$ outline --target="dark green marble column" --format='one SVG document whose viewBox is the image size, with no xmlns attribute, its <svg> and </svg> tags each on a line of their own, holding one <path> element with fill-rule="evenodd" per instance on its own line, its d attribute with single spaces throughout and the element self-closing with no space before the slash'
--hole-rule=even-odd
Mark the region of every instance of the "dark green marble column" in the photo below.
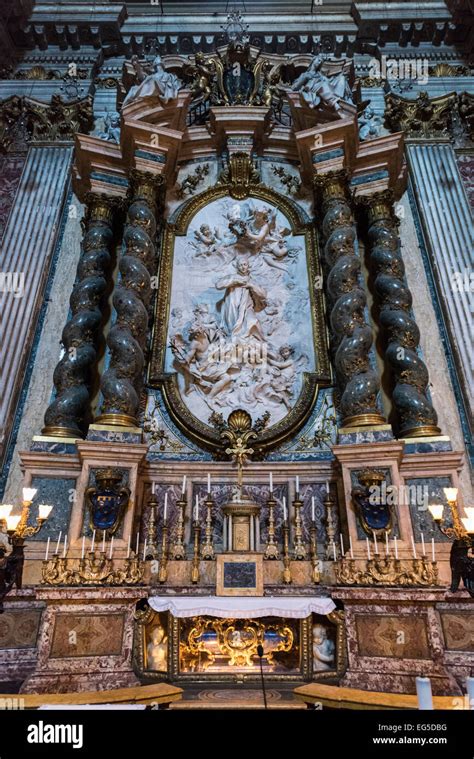
<svg viewBox="0 0 474 759">
<path fill-rule="evenodd" d="M 113 238 L 112 224 L 115 201 L 106 196 L 90 194 L 86 197 L 85 231 L 76 279 L 70 299 L 71 316 L 64 328 L 62 335 L 64 354 L 54 370 L 55 397 L 45 413 L 45 426 L 41 432 L 45 435 L 64 437 L 83 437 L 90 418 L 90 391 L 93 371 L 97 358 L 96 342 L 102 319 L 102 299 L 107 287 L 111 259 L 110 250 Z"/>
<path fill-rule="evenodd" d="M 367 323 L 365 313 L 367 300 L 360 272 L 360 260 L 357 254 L 357 234 L 347 192 L 347 178 L 344 171 L 336 171 L 323 175 L 315 175 L 315 187 L 321 211 L 323 215 L 321 229 L 324 246 L 323 250 L 326 269 L 326 292 L 329 304 L 332 349 L 337 381 L 341 392 L 341 409 L 344 427 L 353 427 L 384 424 L 385 420 L 378 409 L 380 382 L 376 369 L 371 364 L 371 350 L 373 342 L 372 329 Z"/>
<path fill-rule="evenodd" d="M 396 218 L 393 211 L 393 195 L 389 190 L 363 199 L 362 204 L 367 216 L 370 251 L 370 263 L 374 278 L 374 286 L 379 312 L 379 320 L 385 334 L 387 346 L 384 354 L 392 373 L 394 385 L 392 393 L 392 399 L 397 414 L 396 433 L 398 437 L 414 437 L 440 435 L 441 431 L 437 424 L 437 414 L 427 395 L 429 377 L 427 368 L 417 351 L 421 335 L 412 313 L 412 295 L 407 285 Z"/>
</svg>

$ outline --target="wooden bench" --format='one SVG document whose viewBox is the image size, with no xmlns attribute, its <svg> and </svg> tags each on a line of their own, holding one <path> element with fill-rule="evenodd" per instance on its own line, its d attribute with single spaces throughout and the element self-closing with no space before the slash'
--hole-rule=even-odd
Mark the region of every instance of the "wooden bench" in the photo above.
<svg viewBox="0 0 474 759">
<path fill-rule="evenodd" d="M 315 683 L 311 683 L 297 688 L 293 692 L 296 698 L 304 702 L 308 708 L 313 709 L 318 705 L 335 709 L 412 710 L 418 710 L 418 701 L 416 695 L 388 693 L 333 686 Z M 468 709 L 467 699 L 460 696 L 433 696 L 433 709 L 453 710 Z"/>
<path fill-rule="evenodd" d="M 150 685 L 90 692 L 34 694 L 0 694 L 0 703 L 18 702 L 19 701 L 25 709 L 33 709 L 43 705 L 89 705 L 112 704 L 136 704 L 157 705 L 159 709 L 169 708 L 170 703 L 181 700 L 183 689 L 164 683 Z"/>
</svg>

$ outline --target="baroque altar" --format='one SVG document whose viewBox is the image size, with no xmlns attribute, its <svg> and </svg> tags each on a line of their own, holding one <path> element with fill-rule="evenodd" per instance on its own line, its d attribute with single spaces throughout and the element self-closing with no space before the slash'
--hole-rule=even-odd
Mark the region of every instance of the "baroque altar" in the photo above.
<svg viewBox="0 0 474 759">
<path fill-rule="evenodd" d="M 98 134 L 78 133 L 72 170 L 74 194 L 84 207 L 81 249 L 62 341 L 64 351 L 53 372 L 54 392 L 29 449 L 20 452 L 25 487 L 35 491 L 30 503 L 53 506 L 40 535 L 5 524 L 2 558 L 7 568 L 9 545 L 25 548 L 24 585 L 33 586 L 37 633 L 27 639 L 35 654 L 24 658 L 23 692 L 79 690 L 154 681 L 242 681 L 258 679 L 260 665 L 268 678 L 292 682 L 318 680 L 411 693 L 420 670 L 431 675 L 437 694 L 455 694 L 473 661 L 474 650 L 467 630 L 471 620 L 473 515 L 464 510 L 461 482 L 464 455 L 439 426 L 404 264 L 398 207 L 408 183 L 402 131 L 375 135 L 358 122 L 367 107 L 351 62 L 313 55 L 267 55 L 248 42 L 231 41 L 213 54 L 132 56 L 124 64 L 117 90 L 117 114 L 109 117 Z M 14 590 L 5 579 L 5 631 L 25 609 L 21 578 Z M 389 390 L 381 382 L 385 371 L 391 376 Z"/>
</svg>

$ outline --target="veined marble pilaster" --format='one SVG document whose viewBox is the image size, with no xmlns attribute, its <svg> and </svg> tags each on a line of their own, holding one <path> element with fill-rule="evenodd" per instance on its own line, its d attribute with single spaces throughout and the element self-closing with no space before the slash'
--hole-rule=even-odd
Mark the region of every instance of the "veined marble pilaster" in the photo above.
<svg viewBox="0 0 474 759">
<path fill-rule="evenodd" d="M 439 288 L 447 315 L 454 349 L 463 386 L 466 405 L 473 416 L 473 386 L 472 285 L 471 281 L 473 224 L 469 205 L 460 180 L 454 152 L 451 144 L 409 145 L 407 149 L 419 206 L 423 220 Z"/>
<path fill-rule="evenodd" d="M 4 236 L 1 255 L 0 320 L 0 355 L 1 377 L 0 408 L 0 455 L 9 431 L 14 409 L 20 388 L 36 315 L 40 302 L 47 269 L 52 252 L 68 175 L 72 149 L 68 147 L 36 147 L 30 149 Z M 16 280 L 16 293 L 14 286 Z"/>
</svg>

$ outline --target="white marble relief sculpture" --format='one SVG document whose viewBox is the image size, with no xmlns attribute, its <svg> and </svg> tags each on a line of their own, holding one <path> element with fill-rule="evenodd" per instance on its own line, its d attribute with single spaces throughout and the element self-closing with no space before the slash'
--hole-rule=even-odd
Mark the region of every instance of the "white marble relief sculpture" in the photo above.
<svg viewBox="0 0 474 759">
<path fill-rule="evenodd" d="M 302 373 L 314 371 L 315 363 L 305 244 L 304 236 L 293 237 L 288 221 L 279 209 L 261 201 L 251 200 L 239 202 L 223 199 L 210 204 L 196 214 L 185 237 L 176 237 L 173 266 L 166 371 L 176 372 L 183 401 L 196 417 L 206 423 L 213 411 L 227 415 L 235 408 L 247 408 L 255 419 L 267 410 L 271 413 L 270 424 L 275 424 L 291 410 L 301 389 Z"/>
</svg>

